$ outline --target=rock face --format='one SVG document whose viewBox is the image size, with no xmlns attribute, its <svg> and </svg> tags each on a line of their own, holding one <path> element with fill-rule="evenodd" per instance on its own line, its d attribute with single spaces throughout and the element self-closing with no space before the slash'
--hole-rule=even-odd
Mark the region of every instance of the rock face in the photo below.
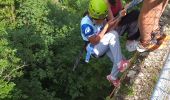
<svg viewBox="0 0 170 100">
<path fill-rule="evenodd" d="M 132 89 L 133 93 L 129 94 L 128 89 L 126 90 L 127 89 L 122 90 L 126 92 L 127 93 L 121 93 L 121 89 L 120 91 L 117 95 L 116 99 L 121 100 L 149 100 L 153 91 L 153 90 L 158 78 L 159 78 L 160 72 L 166 60 L 169 53 L 170 46 L 170 42 L 169 40 L 165 42 L 164 42 L 162 46 L 158 49 L 152 52 L 150 52 L 142 53 L 133 67 L 132 67 L 127 76 L 130 82 L 125 82 L 127 83 L 126 85 Z M 170 35 L 170 4 L 169 4 L 163 14 L 161 18 L 161 22 L 162 26 L 164 23 L 165 27 L 164 29 L 165 33 Z"/>
</svg>

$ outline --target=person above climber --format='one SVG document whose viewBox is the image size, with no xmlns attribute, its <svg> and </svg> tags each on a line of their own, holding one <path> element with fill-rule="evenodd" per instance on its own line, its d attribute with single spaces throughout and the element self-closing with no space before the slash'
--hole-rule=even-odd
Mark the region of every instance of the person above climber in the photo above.
<svg viewBox="0 0 170 100">
<path fill-rule="evenodd" d="M 137 46 L 137 50 L 140 52 L 148 51 L 157 49 L 165 38 L 166 36 L 163 32 L 163 31 L 159 25 L 159 21 L 162 14 L 165 8 L 168 3 L 169 0 L 144 0 L 143 3 L 143 4 L 140 15 L 139 16 L 139 20 L 138 20 L 140 32 L 141 38 L 140 36 L 140 41 Z"/>
<path fill-rule="evenodd" d="M 111 27 L 114 27 L 115 22 L 111 20 L 107 22 L 106 20 L 108 12 L 107 2 L 106 4 L 105 0 L 91 0 L 89 4 L 88 13 L 82 18 L 81 23 L 81 35 L 84 41 L 89 41 L 89 43 L 86 48 L 87 52 L 86 57 L 86 62 L 90 61 L 89 60 L 89 55 L 92 55 L 98 58 L 99 57 L 105 54 L 108 56 L 113 63 L 113 65 L 111 73 L 108 75 L 107 76 L 107 80 L 111 82 L 114 86 L 119 86 L 120 82 L 120 81 L 117 77 L 117 76 L 119 72 L 123 72 L 127 67 L 129 62 L 123 58 L 123 55 L 122 55 L 120 46 L 119 41 L 119 36 L 116 31 L 112 30 L 111 31 Z"/>
<path fill-rule="evenodd" d="M 115 29 L 121 37 L 122 36 L 126 33 L 127 33 L 127 38 L 126 47 L 128 51 L 134 51 L 136 50 L 137 42 L 138 37 L 139 39 L 140 34 L 139 29 L 137 23 L 138 25 L 138 21 L 139 11 L 137 10 L 133 10 L 129 13 L 126 14 L 126 10 L 128 10 L 125 8 L 129 6 L 127 4 L 123 10 L 123 8 L 121 0 L 107 0 L 108 8 L 108 16 L 109 14 L 108 19 L 110 20 L 114 20 L 118 19 L 116 17 L 121 15 L 119 14 L 124 14 L 125 12 L 125 15 L 119 20 L 117 20 L 117 25 Z"/>
</svg>

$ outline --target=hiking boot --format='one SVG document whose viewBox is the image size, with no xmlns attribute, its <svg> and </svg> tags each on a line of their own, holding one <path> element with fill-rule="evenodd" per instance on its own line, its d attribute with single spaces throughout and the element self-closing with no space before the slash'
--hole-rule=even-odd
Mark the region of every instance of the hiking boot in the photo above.
<svg viewBox="0 0 170 100">
<path fill-rule="evenodd" d="M 120 72 L 124 72 L 128 67 L 129 61 L 125 60 L 121 60 L 118 64 L 118 69 Z"/>
<path fill-rule="evenodd" d="M 166 33 L 165 35 L 163 28 L 165 27 L 163 26 L 161 27 L 160 27 L 151 33 L 152 39 L 157 39 L 155 40 L 161 41 L 165 39 L 166 37 Z"/>
<path fill-rule="evenodd" d="M 143 43 L 141 43 L 141 41 L 138 42 L 137 47 L 137 51 L 139 52 L 152 51 L 158 48 L 159 48 L 160 45 L 157 40 L 150 40 L 150 41 Z"/>
<path fill-rule="evenodd" d="M 163 33 L 164 34 L 155 33 L 157 34 L 152 35 L 152 38 L 158 40 L 159 41 L 163 41 L 166 37 L 167 35 Z"/>
<path fill-rule="evenodd" d="M 137 47 L 137 43 L 139 43 L 135 40 L 127 40 L 126 45 L 126 49 L 130 52 L 131 52 L 135 51 Z"/>
<path fill-rule="evenodd" d="M 111 75 L 107 75 L 107 80 L 113 84 L 111 85 L 114 85 L 116 87 L 120 86 L 120 81 L 121 80 L 117 79 Z"/>
</svg>

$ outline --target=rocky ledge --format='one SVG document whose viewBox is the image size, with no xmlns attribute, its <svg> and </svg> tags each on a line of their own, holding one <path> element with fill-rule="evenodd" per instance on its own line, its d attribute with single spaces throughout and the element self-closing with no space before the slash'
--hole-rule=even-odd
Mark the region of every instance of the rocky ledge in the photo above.
<svg viewBox="0 0 170 100">
<path fill-rule="evenodd" d="M 151 96 L 156 83 L 159 77 L 160 73 L 161 70 L 166 60 L 169 53 L 170 45 L 170 40 L 167 40 L 162 44 L 160 48 L 152 52 L 148 52 L 140 54 L 135 64 L 131 67 L 130 71 L 129 71 L 126 79 L 128 79 L 128 82 L 125 80 L 123 87 L 121 87 L 121 88 L 117 94 L 116 97 L 117 100 L 149 100 Z M 169 4 L 164 12 L 162 17 L 161 18 L 161 24 L 164 24 L 165 26 L 164 30 L 167 35 L 169 34 L 170 36 L 170 12 L 169 14 L 170 8 L 170 4 Z"/>
</svg>

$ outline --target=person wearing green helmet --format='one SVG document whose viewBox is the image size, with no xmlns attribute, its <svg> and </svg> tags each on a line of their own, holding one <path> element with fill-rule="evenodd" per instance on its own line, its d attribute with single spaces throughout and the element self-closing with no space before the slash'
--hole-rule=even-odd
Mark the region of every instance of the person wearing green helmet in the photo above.
<svg viewBox="0 0 170 100">
<path fill-rule="evenodd" d="M 108 56 L 113 63 L 113 65 L 111 73 L 108 76 L 107 74 L 107 79 L 115 86 L 119 86 L 120 82 L 117 76 L 119 72 L 122 72 L 127 68 L 129 61 L 124 59 L 122 54 L 121 51 L 119 40 L 119 36 L 117 32 L 111 29 L 114 27 L 115 22 L 111 20 L 107 22 L 106 20 L 108 12 L 108 8 L 105 0 L 91 0 L 89 4 L 88 13 L 82 18 L 81 23 L 81 35 L 83 39 L 85 42 L 89 42 L 87 46 L 86 47 L 87 52 L 86 55 L 85 62 L 89 62 L 90 56 L 91 55 L 95 56 L 97 58 L 105 54 Z"/>
<path fill-rule="evenodd" d="M 89 10 L 88 8 L 89 14 L 90 16 L 95 19 L 103 19 L 107 17 L 107 8 L 108 8 L 104 0 L 91 0 L 89 6 Z"/>
</svg>

